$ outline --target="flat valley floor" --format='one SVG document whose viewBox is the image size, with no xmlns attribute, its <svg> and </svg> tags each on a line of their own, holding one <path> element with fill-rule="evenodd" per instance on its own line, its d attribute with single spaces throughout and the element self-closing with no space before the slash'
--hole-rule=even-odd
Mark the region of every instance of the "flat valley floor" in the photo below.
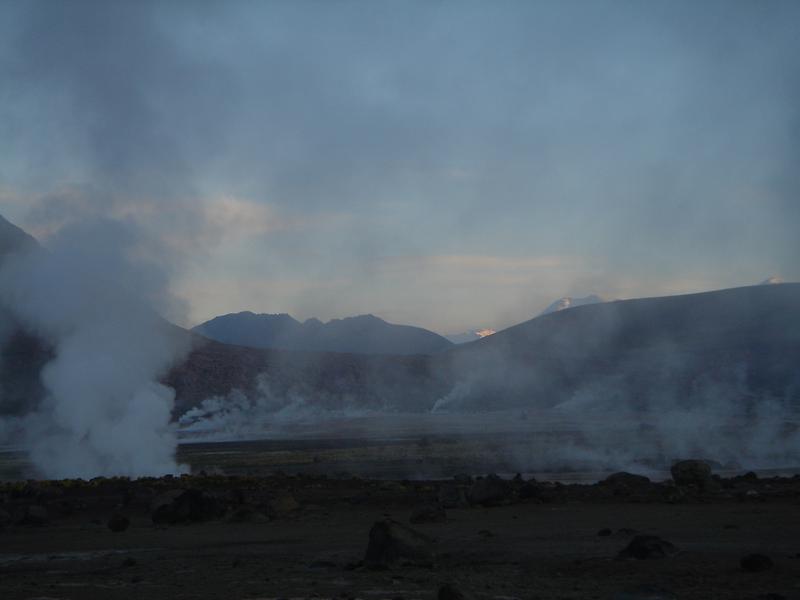
<svg viewBox="0 0 800 600">
<path fill-rule="evenodd" d="M 8 524 L 0 530 L 0 597 L 4 599 L 232 599 L 300 598 L 435 599 L 441 586 L 451 584 L 467 597 L 486 600 L 595 598 L 600 599 L 757 599 L 800 598 L 800 478 L 723 480 L 709 493 L 682 492 L 670 485 L 628 483 L 562 486 L 542 483 L 508 482 L 509 495 L 492 506 L 475 505 L 446 509 L 446 521 L 410 525 L 432 539 L 436 558 L 427 564 L 399 562 L 379 569 L 363 563 L 372 524 L 388 518 L 407 525 L 415 507 L 437 502 L 443 484 L 468 491 L 470 483 L 372 481 L 355 478 L 339 480 L 313 476 L 282 476 L 263 478 L 191 477 L 128 481 L 115 479 L 56 483 L 38 482 L 2 484 L 0 498 Z M 154 525 L 151 515 L 154 498 L 195 488 L 224 505 L 225 513 L 210 521 Z M 679 552 L 672 557 L 648 560 L 620 559 L 618 554 L 636 534 L 655 534 L 672 543 Z M 773 566 L 759 573 L 742 570 L 739 559 L 752 552 L 770 556 Z M 125 531 L 111 531 L 106 523 L 113 514 L 123 514 L 131 523 Z M 46 509 L 46 522 L 25 522 L 33 504 Z"/>
</svg>

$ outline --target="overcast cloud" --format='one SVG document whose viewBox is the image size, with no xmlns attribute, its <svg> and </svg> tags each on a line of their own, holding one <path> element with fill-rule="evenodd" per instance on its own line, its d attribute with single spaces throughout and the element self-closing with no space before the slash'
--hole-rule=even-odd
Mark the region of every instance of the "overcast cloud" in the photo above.
<svg viewBox="0 0 800 600">
<path fill-rule="evenodd" d="M 189 311 L 175 318 L 185 324 L 244 309 L 326 319 L 367 312 L 444 332 L 482 326 L 503 327 L 531 317 L 557 297 L 567 294 L 630 297 L 752 284 L 773 274 L 800 280 L 800 35 L 800 4 L 791 1 L 737 2 L 387 2 L 136 2 L 52 0 L 48 2 L 7 1 L 0 4 L 0 212 L 45 240 L 66 223 L 93 216 L 131 222 L 144 229 L 170 265 L 174 289 L 188 300 Z"/>
</svg>

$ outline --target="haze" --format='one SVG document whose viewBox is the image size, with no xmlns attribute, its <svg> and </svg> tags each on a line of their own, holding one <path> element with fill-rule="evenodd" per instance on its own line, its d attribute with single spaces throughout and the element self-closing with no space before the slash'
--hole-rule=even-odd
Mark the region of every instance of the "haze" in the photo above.
<svg viewBox="0 0 800 600">
<path fill-rule="evenodd" d="M 800 5 L 794 2 L 192 2 L 4 2 L 0 8 L 0 212 L 47 242 L 67 224 L 80 223 L 88 252 L 104 252 L 116 242 L 107 225 L 119 221 L 141 236 L 140 251 L 158 258 L 179 301 L 158 305 L 166 317 L 192 325 L 218 314 L 247 310 L 326 319 L 369 312 L 389 320 L 451 333 L 474 327 L 502 327 L 531 318 L 558 296 L 597 294 L 612 298 L 688 292 L 756 283 L 772 275 L 799 280 L 800 180 Z"/>
</svg>

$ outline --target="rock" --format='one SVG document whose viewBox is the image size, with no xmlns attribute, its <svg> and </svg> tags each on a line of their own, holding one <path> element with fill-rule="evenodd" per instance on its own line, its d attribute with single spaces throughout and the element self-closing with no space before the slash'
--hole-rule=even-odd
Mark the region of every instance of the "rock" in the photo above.
<svg viewBox="0 0 800 600">
<path fill-rule="evenodd" d="M 395 481 L 386 481 L 381 483 L 379 487 L 380 491 L 402 494 L 408 491 L 408 488 L 403 484 L 399 482 Z"/>
<path fill-rule="evenodd" d="M 413 524 L 432 523 L 441 523 L 447 521 L 445 509 L 440 506 L 430 504 L 417 507 L 412 511 L 409 521 Z"/>
<path fill-rule="evenodd" d="M 469 600 L 471 597 L 452 584 L 445 584 L 440 587 L 437 594 L 437 600 Z"/>
<path fill-rule="evenodd" d="M 454 484 L 444 484 L 439 487 L 437 497 L 439 505 L 446 509 L 451 508 L 460 508 L 468 506 L 466 495 L 463 488 Z"/>
<path fill-rule="evenodd" d="M 154 524 L 172 524 L 198 522 L 216 519 L 220 518 L 224 513 L 224 508 L 217 499 L 205 494 L 202 490 L 191 489 L 182 492 L 170 502 L 159 503 L 157 507 L 152 513 L 151 517 Z"/>
<path fill-rule="evenodd" d="M 122 561 L 121 565 L 123 568 L 127 568 L 135 566 L 139 563 L 133 558 L 131 557 L 127 557 Z"/>
<path fill-rule="evenodd" d="M 617 487 L 638 488 L 647 487 L 651 484 L 651 480 L 648 477 L 627 472 L 618 472 L 610 475 L 601 483 Z"/>
<path fill-rule="evenodd" d="M 268 516 L 252 507 L 246 506 L 242 506 L 237 508 L 228 515 L 227 520 L 228 522 L 237 523 L 245 523 L 266 522 L 270 520 Z"/>
<path fill-rule="evenodd" d="M 108 521 L 107 525 L 110 530 L 114 532 L 121 532 L 127 530 L 130 525 L 130 520 L 125 516 L 116 512 Z"/>
<path fill-rule="evenodd" d="M 509 483 L 494 475 L 490 475 L 485 478 L 477 480 L 473 483 L 469 491 L 468 498 L 470 503 L 485 506 L 494 506 L 502 503 L 511 498 L 512 489 Z"/>
<path fill-rule="evenodd" d="M 700 460 L 685 460 L 675 463 L 671 468 L 672 478 L 677 486 L 687 486 L 692 485 L 705 490 L 711 482 L 711 477 L 712 473 L 711 468 L 707 462 Z"/>
<path fill-rule="evenodd" d="M 45 507 L 38 505 L 30 505 L 26 507 L 24 515 L 18 522 L 19 525 L 40 526 L 47 524 L 49 521 L 48 513 Z"/>
<path fill-rule="evenodd" d="M 431 564 L 434 558 L 433 540 L 410 527 L 391 519 L 375 522 L 369 533 L 369 541 L 364 560 L 365 565 L 372 568 L 386 567 L 401 560 Z"/>
<path fill-rule="evenodd" d="M 657 586 L 649 585 L 642 585 L 630 590 L 617 593 L 611 598 L 614 600 L 677 600 L 677 596 L 673 593 Z"/>
<path fill-rule="evenodd" d="M 667 558 L 677 553 L 677 550 L 673 544 L 654 535 L 637 535 L 631 541 L 625 549 L 618 554 L 618 558 L 625 559 L 638 559 L 638 560 Z"/>
<path fill-rule="evenodd" d="M 269 512 L 277 516 L 284 516 L 299 509 L 300 505 L 292 494 L 288 492 L 279 494 L 269 501 Z"/>
<path fill-rule="evenodd" d="M 770 569 L 774 566 L 772 560 L 767 556 L 760 554 L 752 554 L 742 557 L 740 565 L 743 570 L 749 572 L 762 572 Z"/>
<path fill-rule="evenodd" d="M 525 500 L 530 499 L 534 499 L 539 497 L 540 490 L 540 486 L 534 481 L 530 481 L 524 483 L 518 487 L 517 493 L 519 498 Z"/>
<path fill-rule="evenodd" d="M 606 537 L 611 536 L 613 532 L 610 528 L 603 528 L 598 531 L 597 535 L 601 537 Z"/>
</svg>

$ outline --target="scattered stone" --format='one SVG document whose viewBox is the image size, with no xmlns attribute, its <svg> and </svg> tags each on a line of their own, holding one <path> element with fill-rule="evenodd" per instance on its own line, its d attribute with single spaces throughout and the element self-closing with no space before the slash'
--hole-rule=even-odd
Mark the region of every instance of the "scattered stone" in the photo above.
<svg viewBox="0 0 800 600">
<path fill-rule="evenodd" d="M 762 572 L 771 569 L 773 566 L 773 561 L 767 556 L 760 554 L 751 554 L 741 558 L 740 565 L 743 570 L 749 572 Z"/>
<path fill-rule="evenodd" d="M 667 558 L 676 554 L 677 550 L 673 544 L 655 535 L 637 535 L 631 541 L 625 549 L 618 554 L 618 558 L 625 559 L 633 559 L 642 560 Z"/>
<path fill-rule="evenodd" d="M 409 520 L 412 524 L 435 523 L 439 523 L 446 522 L 447 519 L 445 509 L 440 506 L 430 504 L 417 507 L 412 512 Z"/>
<path fill-rule="evenodd" d="M 487 477 L 475 481 L 470 488 L 468 496 L 470 503 L 485 506 L 496 506 L 510 499 L 512 488 L 508 482 L 495 475 L 488 475 Z"/>
<path fill-rule="evenodd" d="M 30 505 L 26 507 L 24 515 L 18 522 L 19 525 L 36 526 L 41 526 L 47 524 L 49 521 L 48 513 L 45 507 L 38 505 Z"/>
<path fill-rule="evenodd" d="M 692 485 L 705 490 L 709 485 L 712 479 L 711 477 L 712 473 L 711 468 L 707 462 L 700 460 L 691 459 L 677 462 L 671 468 L 672 477 L 676 485 L 681 486 L 687 486 Z"/>
<path fill-rule="evenodd" d="M 430 538 L 408 526 L 390 519 L 375 522 L 369 533 L 369 541 L 364 560 L 365 565 L 372 568 L 386 567 L 401 560 L 431 564 L 434 557 L 433 542 Z"/>
<path fill-rule="evenodd" d="M 182 492 L 171 501 L 158 503 L 151 516 L 153 523 L 158 524 L 173 524 L 199 522 L 221 518 L 224 513 L 224 508 L 218 500 L 200 490 L 191 489 Z"/>
<path fill-rule="evenodd" d="M 110 530 L 114 532 L 120 532 L 124 531 L 128 529 L 130 525 L 130 520 L 125 516 L 116 512 L 108 521 L 107 525 Z"/>
</svg>

